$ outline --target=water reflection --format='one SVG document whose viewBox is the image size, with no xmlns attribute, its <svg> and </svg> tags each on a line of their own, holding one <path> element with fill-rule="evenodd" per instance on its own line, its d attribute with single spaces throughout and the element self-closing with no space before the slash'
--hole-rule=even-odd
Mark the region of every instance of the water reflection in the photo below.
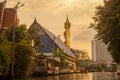
<svg viewBox="0 0 120 80">
<path fill-rule="evenodd" d="M 102 72 L 98 73 L 93 73 L 79 74 L 81 73 L 73 74 L 65 74 L 53 76 L 43 77 L 31 78 L 28 80 L 115 80 L 115 76 L 114 73 L 105 72 L 101 73 Z"/>
<path fill-rule="evenodd" d="M 102 72 L 97 72 L 99 73 L 94 73 L 93 76 L 93 80 L 115 80 L 115 73 L 105 72 L 100 73 Z"/>
</svg>

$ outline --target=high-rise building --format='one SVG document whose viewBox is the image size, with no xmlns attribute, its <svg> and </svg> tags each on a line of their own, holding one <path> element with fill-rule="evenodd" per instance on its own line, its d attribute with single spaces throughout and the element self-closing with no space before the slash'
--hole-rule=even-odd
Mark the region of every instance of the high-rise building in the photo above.
<svg viewBox="0 0 120 80">
<path fill-rule="evenodd" d="M 108 63 L 112 62 L 113 60 L 110 54 L 107 49 L 107 45 L 106 45 L 102 42 L 99 40 L 92 40 L 92 57 L 93 61 L 104 61 Z"/>
<path fill-rule="evenodd" d="M 65 32 L 64 30 L 64 35 L 65 41 L 63 42 L 67 45 L 66 46 L 70 48 L 70 30 L 71 22 L 70 24 L 69 20 L 67 15 L 66 22 L 64 24 Z"/>
<path fill-rule="evenodd" d="M 0 35 L 3 31 L 4 30 L 8 28 L 8 27 L 14 25 L 18 25 L 19 23 L 19 19 L 17 18 L 17 14 L 15 9 L 13 8 L 6 8 L 6 0 L 2 2 L 0 2 Z"/>
</svg>

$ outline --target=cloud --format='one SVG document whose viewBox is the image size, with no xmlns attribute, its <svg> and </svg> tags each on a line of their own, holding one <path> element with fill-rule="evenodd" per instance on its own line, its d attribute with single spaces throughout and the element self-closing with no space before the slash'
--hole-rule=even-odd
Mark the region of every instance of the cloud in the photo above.
<svg viewBox="0 0 120 80">
<path fill-rule="evenodd" d="M 74 37 L 74 38 L 71 40 L 75 42 L 76 41 L 84 42 L 88 42 L 92 40 L 95 33 L 93 30 L 88 29 L 84 31 L 83 31 Z"/>
<path fill-rule="evenodd" d="M 70 23 L 71 21 L 71 30 L 70 28 L 71 34 L 71 46 L 72 44 L 74 48 L 79 48 L 88 49 L 90 53 L 90 41 L 93 37 L 94 33 L 95 34 L 93 30 L 89 29 L 88 30 L 89 24 L 92 20 L 91 18 L 94 14 L 95 8 L 95 6 L 101 5 L 103 0 L 74 0 L 74 2 L 68 4 L 66 0 L 7 0 L 7 6 L 10 7 L 14 7 L 18 1 L 24 2 L 25 6 L 19 9 L 18 10 L 18 15 L 21 23 L 27 24 L 29 28 L 29 25 L 31 25 L 35 17 L 37 17 L 38 22 L 52 32 L 57 35 L 61 34 L 62 36 L 61 38 L 63 39 L 64 25 L 64 23 L 66 19 L 66 15 L 68 12 Z"/>
</svg>

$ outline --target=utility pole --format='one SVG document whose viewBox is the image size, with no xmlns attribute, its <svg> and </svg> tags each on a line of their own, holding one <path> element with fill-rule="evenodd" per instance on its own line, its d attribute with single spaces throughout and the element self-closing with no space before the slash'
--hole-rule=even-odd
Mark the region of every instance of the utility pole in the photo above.
<svg viewBox="0 0 120 80">
<path fill-rule="evenodd" d="M 55 53 L 55 37 L 53 37 L 53 43 L 54 41 L 53 48 L 53 76 L 54 74 L 55 63 L 54 59 Z"/>
<path fill-rule="evenodd" d="M 17 16 L 17 9 L 24 6 L 25 5 L 20 3 L 22 2 L 18 2 L 13 9 L 14 9 L 14 16 L 13 27 L 13 31 L 12 35 L 13 33 L 12 40 L 12 61 L 11 72 L 11 76 L 13 79 L 15 75 L 14 70 L 14 64 L 15 60 L 14 56 L 15 54 L 15 49 L 14 51 L 15 47 L 15 29 L 16 23 L 17 19 L 16 21 L 17 17 L 16 14 Z"/>
</svg>

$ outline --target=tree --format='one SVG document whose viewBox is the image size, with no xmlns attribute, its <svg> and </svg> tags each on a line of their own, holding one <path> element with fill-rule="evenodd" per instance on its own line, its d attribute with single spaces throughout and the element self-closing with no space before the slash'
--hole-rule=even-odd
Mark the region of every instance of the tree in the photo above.
<svg viewBox="0 0 120 80">
<path fill-rule="evenodd" d="M 14 44 L 15 48 L 14 51 L 15 49 L 15 55 L 14 53 L 15 59 L 14 58 L 15 62 L 15 75 L 18 77 L 22 77 L 28 74 L 29 71 L 32 66 L 31 63 L 33 58 L 32 57 L 34 54 L 35 53 L 33 47 L 31 45 L 31 38 L 29 34 L 25 25 L 21 25 L 19 26 L 15 26 L 17 27 L 13 26 L 9 27 L 5 32 L 4 35 L 5 36 L 7 37 L 8 41 L 12 43 L 12 37 L 10 36 L 13 36 L 13 27 L 15 28 L 15 46 Z"/>
<path fill-rule="evenodd" d="M 120 57 L 119 59 L 120 55 L 120 0 L 104 0 L 104 4 L 102 7 L 101 5 L 96 7 L 96 11 L 94 16 L 93 18 L 94 22 L 92 23 L 91 24 L 90 28 L 92 28 L 96 30 L 97 31 L 97 35 L 96 33 L 95 38 L 102 41 L 107 45 L 108 45 L 108 50 L 111 54 L 115 62 L 120 63 Z"/>
<path fill-rule="evenodd" d="M 79 50 L 79 54 L 78 52 L 79 55 L 78 56 L 79 60 L 89 60 L 90 59 L 88 55 L 88 52 L 85 50 Z"/>
<path fill-rule="evenodd" d="M 66 61 L 65 60 L 65 56 L 66 56 L 63 50 L 61 50 L 60 53 L 61 53 L 60 56 L 60 67 L 63 69 L 67 67 L 68 66 Z"/>
<path fill-rule="evenodd" d="M 21 40 L 26 40 L 26 43 L 27 41 L 29 45 L 31 41 L 31 38 L 27 30 L 26 25 L 22 24 L 24 25 L 15 26 L 11 26 L 5 31 L 4 35 L 7 36 L 8 41 L 11 42 L 12 42 L 13 38 L 12 40 L 13 32 L 14 27 L 15 29 L 15 42 L 18 43 L 16 42 L 21 42 Z"/>
<path fill-rule="evenodd" d="M 1 35 L 0 36 L 0 76 L 6 76 L 9 70 L 10 58 L 10 52 L 9 54 L 10 50 L 10 44 L 5 36 Z"/>
<path fill-rule="evenodd" d="M 43 53 L 40 53 L 36 58 L 37 67 L 38 66 L 42 66 L 46 67 L 45 64 L 45 60 L 44 62 L 45 56 Z"/>
<path fill-rule="evenodd" d="M 42 53 L 42 49 L 45 48 L 44 44 L 41 42 L 40 37 L 40 33 L 39 35 L 40 31 L 37 27 L 30 27 L 32 28 L 28 28 L 30 29 L 28 30 L 31 36 L 31 37 L 34 41 L 34 47 L 36 50 L 36 52 L 41 53 Z"/>
<path fill-rule="evenodd" d="M 77 56 L 78 60 L 89 60 L 90 59 L 87 51 L 85 50 L 79 50 L 71 49 L 73 53 Z"/>
<path fill-rule="evenodd" d="M 27 44 L 20 43 L 16 45 L 15 48 L 15 75 L 18 77 L 23 77 L 29 74 L 30 71 L 33 64 L 31 66 L 32 58 L 34 52 L 32 47 L 27 45 Z"/>
<path fill-rule="evenodd" d="M 41 42 L 39 36 L 38 38 L 34 38 L 34 47 L 36 50 L 36 52 L 41 53 L 42 53 L 43 48 L 45 48 L 43 43 Z"/>
<path fill-rule="evenodd" d="M 60 66 L 62 69 L 66 68 L 67 64 L 66 66 L 67 62 L 65 60 L 65 55 L 64 51 L 58 48 L 55 50 L 53 48 L 52 52 L 54 57 L 59 57 L 60 59 Z"/>
</svg>

